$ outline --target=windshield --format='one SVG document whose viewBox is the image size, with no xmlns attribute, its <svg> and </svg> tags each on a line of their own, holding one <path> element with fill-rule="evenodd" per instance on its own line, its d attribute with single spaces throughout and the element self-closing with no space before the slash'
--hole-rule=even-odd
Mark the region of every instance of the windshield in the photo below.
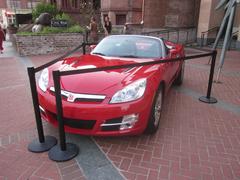
<svg viewBox="0 0 240 180">
<path fill-rule="evenodd" d="M 159 40 L 151 38 L 146 37 L 134 36 L 123 36 L 119 35 L 121 36 L 109 36 L 102 40 L 95 48 L 91 53 L 92 54 L 96 54 L 104 56 L 132 58 L 157 58 L 162 57 L 161 49 L 160 47 L 161 45 Z"/>
</svg>

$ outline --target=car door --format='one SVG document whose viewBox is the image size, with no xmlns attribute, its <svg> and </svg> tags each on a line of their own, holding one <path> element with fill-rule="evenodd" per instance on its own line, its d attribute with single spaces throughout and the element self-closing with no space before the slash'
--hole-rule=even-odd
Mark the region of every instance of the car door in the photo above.
<svg viewBox="0 0 240 180">
<path fill-rule="evenodd" d="M 173 62 L 170 62 L 168 67 L 169 69 L 169 74 L 170 84 L 174 81 L 176 73 L 179 67 L 180 61 L 175 62 L 177 61 Z M 169 56 L 167 56 L 171 59 L 179 58 L 180 56 L 179 51 L 177 49 L 173 48 L 169 50 Z"/>
</svg>

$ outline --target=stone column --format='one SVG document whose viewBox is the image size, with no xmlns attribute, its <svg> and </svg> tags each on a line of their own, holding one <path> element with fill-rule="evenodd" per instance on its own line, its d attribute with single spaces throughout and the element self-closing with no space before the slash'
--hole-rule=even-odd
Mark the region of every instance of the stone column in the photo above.
<svg viewBox="0 0 240 180">
<path fill-rule="evenodd" d="M 175 28 L 182 27 L 193 27 L 194 25 L 195 16 L 196 6 L 197 1 L 195 0 L 180 0 L 182 1 L 176 0 L 168 0 L 167 8 L 167 12 L 165 18 L 165 27 L 177 27 Z"/>
<path fill-rule="evenodd" d="M 109 17 L 113 25 L 117 24 L 116 23 L 116 16 L 114 12 L 113 11 L 109 11 L 108 14 Z"/>
</svg>

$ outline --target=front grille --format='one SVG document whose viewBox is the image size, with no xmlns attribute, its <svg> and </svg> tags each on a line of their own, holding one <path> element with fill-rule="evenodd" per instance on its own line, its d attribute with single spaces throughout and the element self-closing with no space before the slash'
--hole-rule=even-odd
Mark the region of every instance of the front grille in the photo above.
<svg viewBox="0 0 240 180">
<path fill-rule="evenodd" d="M 77 119 L 67 118 L 63 117 L 64 123 L 64 125 L 68 126 L 72 128 L 82 129 L 86 129 L 88 130 L 93 129 L 94 126 L 96 122 L 96 120 L 87 120 Z M 51 115 L 54 119 L 55 120 L 57 121 L 57 115 L 54 113 L 48 111 L 49 115 L 50 113 Z"/>
<path fill-rule="evenodd" d="M 95 102 L 99 103 L 104 101 L 102 100 L 104 100 L 106 96 L 104 95 L 88 94 L 81 94 L 70 92 L 65 90 L 61 90 L 61 94 L 64 99 L 70 102 Z M 55 91 L 54 87 L 50 87 L 50 92 L 54 94 L 52 95 L 55 95 Z M 73 99 L 71 100 L 67 99 L 70 97 L 68 96 L 72 96 Z"/>
</svg>

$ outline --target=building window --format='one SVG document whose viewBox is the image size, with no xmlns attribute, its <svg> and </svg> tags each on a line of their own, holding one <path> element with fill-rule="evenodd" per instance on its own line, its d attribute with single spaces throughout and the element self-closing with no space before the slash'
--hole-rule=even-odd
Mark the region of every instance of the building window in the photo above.
<svg viewBox="0 0 240 180">
<path fill-rule="evenodd" d="M 7 0 L 7 7 L 10 9 L 21 9 L 21 2 L 18 0 Z"/>
<path fill-rule="evenodd" d="M 126 14 L 117 14 L 116 17 L 116 25 L 124 25 L 126 22 Z"/>
</svg>

